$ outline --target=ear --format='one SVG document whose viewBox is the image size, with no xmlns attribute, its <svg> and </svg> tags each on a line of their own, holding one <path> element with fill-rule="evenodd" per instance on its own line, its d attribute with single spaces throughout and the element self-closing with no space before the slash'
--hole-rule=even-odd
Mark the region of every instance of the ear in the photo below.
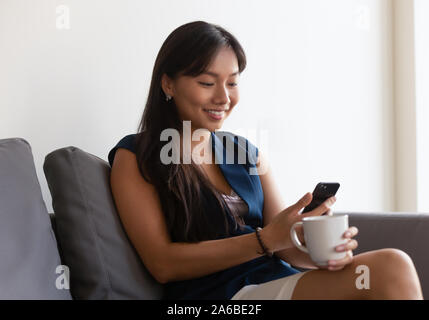
<svg viewBox="0 0 429 320">
<path fill-rule="evenodd" d="M 168 95 L 167 94 L 173 97 L 174 95 L 174 85 L 172 79 L 169 78 L 165 73 L 162 75 L 161 82 L 161 86 L 164 93 L 164 94 Z"/>
</svg>

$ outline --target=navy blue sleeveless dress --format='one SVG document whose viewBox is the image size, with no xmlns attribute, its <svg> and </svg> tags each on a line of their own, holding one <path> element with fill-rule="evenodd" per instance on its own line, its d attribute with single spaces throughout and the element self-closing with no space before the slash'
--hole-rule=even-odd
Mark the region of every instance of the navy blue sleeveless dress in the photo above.
<svg viewBox="0 0 429 320">
<path fill-rule="evenodd" d="M 233 190 L 248 204 L 249 212 L 242 217 L 245 223 L 245 228 L 230 229 L 231 237 L 255 232 L 256 227 L 263 227 L 262 215 L 264 199 L 263 192 L 259 177 L 255 172 L 255 165 L 258 152 L 258 148 L 245 138 L 226 131 L 211 132 L 212 144 L 212 151 L 223 175 Z M 201 277 L 188 280 L 168 282 L 164 286 L 164 299 L 207 299 L 216 300 L 230 299 L 243 287 L 250 284 L 258 284 L 292 275 L 300 272 L 292 267 L 287 263 L 275 256 L 271 258 L 262 256 L 255 259 L 221 271 Z M 124 148 L 136 153 L 135 138 L 137 134 L 130 134 L 121 139 L 108 155 L 108 160 L 111 166 L 117 149 Z M 218 205 L 213 197 L 207 197 L 205 200 L 209 214 L 215 218 L 224 219 L 219 215 Z M 233 226 L 232 216 L 229 220 Z M 215 222 L 214 226 L 223 224 Z M 235 152 L 230 152 L 233 147 Z M 229 212 L 227 205 L 226 211 Z"/>
</svg>

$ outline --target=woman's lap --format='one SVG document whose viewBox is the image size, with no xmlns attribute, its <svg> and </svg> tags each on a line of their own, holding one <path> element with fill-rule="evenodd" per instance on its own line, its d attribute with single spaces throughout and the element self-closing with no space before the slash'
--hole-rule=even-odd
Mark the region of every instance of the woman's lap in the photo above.
<svg viewBox="0 0 429 320">
<path fill-rule="evenodd" d="M 297 273 L 296 274 L 256 285 L 248 285 L 244 287 L 233 296 L 230 300 L 290 300 L 292 296 L 295 287 L 299 279 L 305 274 L 310 271 L 303 272 Z"/>
</svg>

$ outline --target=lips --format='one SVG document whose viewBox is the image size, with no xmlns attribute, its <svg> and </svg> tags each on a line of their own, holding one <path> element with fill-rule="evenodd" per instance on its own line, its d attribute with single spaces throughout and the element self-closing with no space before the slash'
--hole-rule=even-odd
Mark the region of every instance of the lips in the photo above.
<svg viewBox="0 0 429 320">
<path fill-rule="evenodd" d="M 226 109 L 202 109 L 205 111 L 213 111 L 217 112 L 228 111 L 229 109 L 230 108 Z"/>
<path fill-rule="evenodd" d="M 225 111 L 218 111 L 204 110 L 209 117 L 209 118 L 213 120 L 218 121 L 223 119 L 225 115 Z"/>
</svg>

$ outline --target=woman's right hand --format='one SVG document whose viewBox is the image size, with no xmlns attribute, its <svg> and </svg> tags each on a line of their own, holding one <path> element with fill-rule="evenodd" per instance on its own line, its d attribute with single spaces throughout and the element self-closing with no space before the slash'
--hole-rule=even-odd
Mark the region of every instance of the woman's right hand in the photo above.
<svg viewBox="0 0 429 320">
<path fill-rule="evenodd" d="M 336 199 L 335 197 L 331 197 L 311 211 L 300 214 L 301 209 L 310 204 L 312 197 L 312 193 L 306 193 L 298 202 L 277 214 L 272 221 L 268 224 L 260 231 L 262 239 L 267 246 L 269 251 L 274 252 L 292 247 L 294 246 L 290 237 L 290 230 L 293 224 L 301 220 L 306 217 L 316 216 L 320 216 L 326 212 L 330 212 L 331 206 L 335 203 Z M 302 238 L 302 230 L 297 229 L 298 237 Z"/>
</svg>

